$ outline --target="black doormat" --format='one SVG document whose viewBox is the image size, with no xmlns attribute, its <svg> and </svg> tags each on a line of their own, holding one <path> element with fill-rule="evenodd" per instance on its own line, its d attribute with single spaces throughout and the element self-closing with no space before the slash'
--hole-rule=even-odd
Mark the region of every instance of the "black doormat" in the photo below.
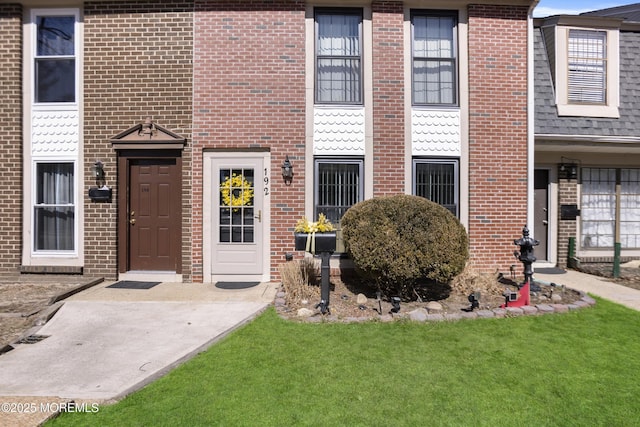
<svg viewBox="0 0 640 427">
<path fill-rule="evenodd" d="M 224 281 L 222 282 L 217 282 L 215 286 L 218 288 L 223 289 L 231 290 L 242 289 L 250 288 L 258 285 L 261 282 L 228 282 Z"/>
<path fill-rule="evenodd" d="M 535 273 L 546 274 L 564 274 L 567 272 L 563 269 L 555 267 L 550 267 L 552 268 L 535 268 L 534 274 L 535 276 Z"/>
<path fill-rule="evenodd" d="M 149 289 L 161 283 L 162 282 L 152 282 L 134 281 L 127 280 L 123 281 L 120 281 L 106 287 L 109 288 L 132 289 Z"/>
</svg>

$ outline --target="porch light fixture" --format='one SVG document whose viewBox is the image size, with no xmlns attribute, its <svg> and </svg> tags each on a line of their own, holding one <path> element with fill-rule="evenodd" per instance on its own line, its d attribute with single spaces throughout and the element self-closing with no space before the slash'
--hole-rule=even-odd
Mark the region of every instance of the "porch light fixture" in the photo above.
<svg viewBox="0 0 640 427">
<path fill-rule="evenodd" d="M 567 179 L 577 179 L 578 173 L 578 166 L 579 160 L 567 158 L 565 157 L 561 157 L 561 161 L 559 169 L 559 177 Z"/>
<path fill-rule="evenodd" d="M 291 184 L 293 176 L 293 166 L 290 161 L 287 155 L 281 167 L 282 171 L 282 176 L 284 180 L 286 185 L 287 185 Z"/>
<path fill-rule="evenodd" d="M 103 163 L 99 160 L 98 160 L 93 164 L 95 165 L 91 168 L 92 174 L 96 181 L 103 181 L 105 177 L 104 167 Z"/>
</svg>

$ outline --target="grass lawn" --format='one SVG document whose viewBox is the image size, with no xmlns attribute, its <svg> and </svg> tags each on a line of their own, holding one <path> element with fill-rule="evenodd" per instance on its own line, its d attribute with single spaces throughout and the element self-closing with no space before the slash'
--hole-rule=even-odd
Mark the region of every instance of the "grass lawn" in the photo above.
<svg viewBox="0 0 640 427">
<path fill-rule="evenodd" d="M 562 314 L 528 317 L 433 323 L 299 324 L 280 319 L 272 309 L 163 378 L 114 405 L 101 407 L 98 413 L 67 413 L 47 424 L 55 426 L 299 426 L 513 426 L 638 426 L 640 406 L 637 402 L 640 391 L 640 313 L 599 299 L 595 307 Z"/>
</svg>

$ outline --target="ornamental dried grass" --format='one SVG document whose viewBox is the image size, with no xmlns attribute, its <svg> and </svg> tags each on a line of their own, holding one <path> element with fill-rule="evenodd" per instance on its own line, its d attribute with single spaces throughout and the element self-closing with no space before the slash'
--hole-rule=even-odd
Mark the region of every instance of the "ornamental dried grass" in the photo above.
<svg viewBox="0 0 640 427">
<path fill-rule="evenodd" d="M 303 306 L 303 300 L 310 301 L 319 299 L 320 295 L 320 289 L 318 286 L 318 280 L 319 270 L 313 258 L 307 257 L 300 260 L 289 261 L 279 267 L 283 287 L 286 294 L 286 298 L 287 304 L 291 307 L 296 307 Z"/>
<path fill-rule="evenodd" d="M 498 282 L 498 273 L 492 274 L 482 274 L 477 272 L 474 268 L 467 264 L 464 269 L 460 274 L 453 278 L 450 284 L 452 292 L 461 295 L 468 295 L 471 293 L 479 291 L 483 295 L 487 296 L 491 295 L 496 296 L 502 296 L 505 286 Z"/>
</svg>

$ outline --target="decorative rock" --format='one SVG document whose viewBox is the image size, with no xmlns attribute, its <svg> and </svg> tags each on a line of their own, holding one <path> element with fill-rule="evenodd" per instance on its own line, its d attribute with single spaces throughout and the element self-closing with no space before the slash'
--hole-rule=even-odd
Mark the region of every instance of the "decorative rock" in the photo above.
<svg viewBox="0 0 640 427">
<path fill-rule="evenodd" d="M 596 303 L 595 299 L 592 298 L 588 296 L 584 296 L 583 298 L 582 296 L 582 300 L 586 302 L 587 304 L 591 305 L 595 305 Z"/>
<path fill-rule="evenodd" d="M 477 312 L 471 311 L 467 312 L 462 312 L 461 314 L 462 318 L 467 319 L 477 319 L 478 317 L 478 316 Z"/>
<path fill-rule="evenodd" d="M 297 316 L 306 318 L 311 317 L 314 313 L 313 311 L 307 308 L 299 308 L 297 312 Z"/>
<path fill-rule="evenodd" d="M 382 322 L 390 322 L 394 320 L 392 315 L 388 314 L 384 314 L 379 317 L 379 320 Z"/>
<path fill-rule="evenodd" d="M 477 310 L 476 313 L 478 318 L 491 318 L 495 317 L 495 315 L 493 311 L 489 310 Z"/>
<path fill-rule="evenodd" d="M 540 313 L 542 314 L 549 313 L 553 313 L 554 311 L 553 307 L 549 305 L 545 304 L 540 304 L 536 306 Z"/>
<path fill-rule="evenodd" d="M 414 321 L 423 322 L 427 320 L 428 313 L 427 310 L 426 310 L 422 308 L 418 308 L 408 313 L 410 319 Z"/>
<path fill-rule="evenodd" d="M 492 310 L 496 318 L 502 318 L 506 317 L 506 313 L 507 313 L 506 309 L 501 308 L 497 308 Z"/>
<path fill-rule="evenodd" d="M 565 313 L 569 311 L 569 309 L 567 305 L 561 304 L 552 304 L 552 306 L 555 312 L 558 313 Z"/>
<path fill-rule="evenodd" d="M 444 315 L 442 314 L 428 314 L 427 316 L 427 320 L 430 321 L 444 321 L 445 319 Z"/>
<path fill-rule="evenodd" d="M 278 293 L 277 291 L 276 298 L 284 298 L 286 294 L 286 293 L 282 291 L 279 291 Z"/>
<path fill-rule="evenodd" d="M 520 316 L 524 314 L 524 313 L 522 309 L 518 307 L 506 307 L 506 309 L 505 309 L 509 315 L 514 316 Z"/>
<path fill-rule="evenodd" d="M 535 315 L 539 314 L 539 312 L 537 308 L 533 306 L 523 306 L 522 309 L 524 314 L 527 315 Z"/>
<path fill-rule="evenodd" d="M 575 305 L 581 308 L 585 308 L 590 306 L 591 305 L 582 300 L 577 300 L 579 301 L 575 301 L 574 304 Z"/>
<path fill-rule="evenodd" d="M 443 310 L 443 306 L 439 303 L 435 301 L 431 301 L 426 304 L 426 308 L 430 313 L 433 312 L 439 312 Z"/>
<path fill-rule="evenodd" d="M 576 310 L 581 308 L 579 307 L 581 306 L 579 306 L 575 304 L 568 304 L 567 306 L 570 311 Z"/>
<path fill-rule="evenodd" d="M 463 318 L 462 314 L 460 313 L 445 313 L 444 316 L 445 320 L 455 321 L 460 320 Z"/>
<path fill-rule="evenodd" d="M 558 304 L 556 303 L 560 303 L 562 300 L 562 296 L 558 294 L 552 294 L 551 299 L 552 302 Z"/>
<path fill-rule="evenodd" d="M 363 305 L 367 303 L 367 298 L 364 294 L 360 293 L 359 293 L 356 300 L 357 304 Z"/>
<path fill-rule="evenodd" d="M 284 306 L 286 303 L 285 299 L 283 298 L 276 298 L 274 302 L 275 306 L 278 307 Z"/>
</svg>

